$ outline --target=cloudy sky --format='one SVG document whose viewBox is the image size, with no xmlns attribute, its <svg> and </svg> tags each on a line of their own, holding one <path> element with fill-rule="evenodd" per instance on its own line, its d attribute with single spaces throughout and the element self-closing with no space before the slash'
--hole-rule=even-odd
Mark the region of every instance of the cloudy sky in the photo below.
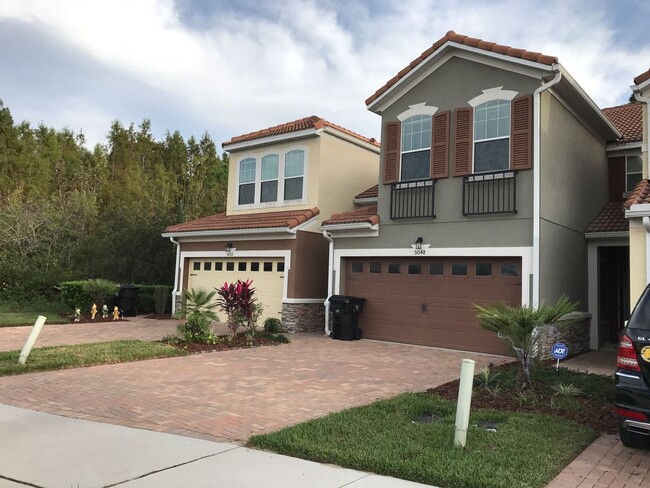
<svg viewBox="0 0 650 488">
<path fill-rule="evenodd" d="M 126 124 L 150 118 L 155 136 L 162 137 L 166 130 L 179 130 L 187 137 L 208 131 L 218 144 L 229 137 L 314 114 L 371 137 L 380 137 L 379 117 L 365 110 L 364 99 L 450 29 L 460 33 L 555 56 L 601 107 L 627 102 L 633 77 L 650 68 L 650 47 L 647 36 L 650 2 L 643 0 L 510 0 L 495 1 L 327 0 L 0 0 L 0 97 L 16 119 L 84 132 L 89 144 L 104 142 L 111 122 L 116 119 Z"/>
</svg>

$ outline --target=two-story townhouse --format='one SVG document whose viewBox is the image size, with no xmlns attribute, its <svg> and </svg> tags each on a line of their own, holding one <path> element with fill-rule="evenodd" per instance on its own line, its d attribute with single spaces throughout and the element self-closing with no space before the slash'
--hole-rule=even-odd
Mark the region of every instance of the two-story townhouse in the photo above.
<svg viewBox="0 0 650 488">
<path fill-rule="evenodd" d="M 327 295 L 328 243 L 318 228 L 323 216 L 352 209 L 353 196 L 377 181 L 379 154 L 379 143 L 316 116 L 312 116 L 232 138 L 222 146 L 230 155 L 227 207 L 225 212 L 168 227 L 162 235 L 178 245 L 174 286 L 174 309 L 179 305 L 183 290 L 194 288 L 212 289 L 237 280 L 252 280 L 258 301 L 264 305 L 262 320 L 272 316 L 281 319 L 285 330 L 310 330 L 323 328 L 323 303 Z"/>
<path fill-rule="evenodd" d="M 457 349 L 502 353 L 508 350 L 492 333 L 480 329 L 472 305 L 499 302 L 524 305 L 553 302 L 563 293 L 587 306 L 587 244 L 583 231 L 609 199 L 607 144 L 622 135 L 555 57 L 467 37 L 450 31 L 365 101 L 368 109 L 382 116 L 382 142 L 377 204 L 334 215 L 321 225 L 334 239 L 330 268 L 333 293 L 361 296 L 368 299 L 359 318 L 364 337 Z"/>
<path fill-rule="evenodd" d="M 633 306 L 650 280 L 650 180 L 650 172 L 649 168 L 650 164 L 649 148 L 650 142 L 650 69 L 635 78 L 634 83 L 631 87 L 637 101 L 641 103 L 643 116 L 642 129 L 641 164 L 642 178 L 633 191 L 631 196 L 625 202 L 625 214 L 629 221 L 630 271 L 630 301 Z"/>
</svg>

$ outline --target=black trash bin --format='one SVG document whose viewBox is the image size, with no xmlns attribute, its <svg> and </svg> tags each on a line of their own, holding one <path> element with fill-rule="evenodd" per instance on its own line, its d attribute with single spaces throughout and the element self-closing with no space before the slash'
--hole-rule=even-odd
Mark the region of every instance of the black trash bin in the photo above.
<svg viewBox="0 0 650 488">
<path fill-rule="evenodd" d="M 139 291 L 139 287 L 128 284 L 121 284 L 116 298 L 115 299 L 115 304 L 122 312 L 124 316 L 137 316 L 137 300 Z"/>
<path fill-rule="evenodd" d="M 329 298 L 330 306 L 330 310 L 332 313 L 333 324 L 331 336 L 334 339 L 351 341 L 360 339 L 362 335 L 362 331 L 358 326 L 358 316 L 362 311 L 365 298 L 342 295 L 333 295 Z"/>
</svg>

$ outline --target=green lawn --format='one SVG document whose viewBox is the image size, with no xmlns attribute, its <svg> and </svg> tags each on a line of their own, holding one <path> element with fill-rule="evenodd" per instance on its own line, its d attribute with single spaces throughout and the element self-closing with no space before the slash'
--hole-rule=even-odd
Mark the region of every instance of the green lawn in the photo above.
<svg viewBox="0 0 650 488">
<path fill-rule="evenodd" d="M 466 450 L 453 448 L 455 403 L 427 394 L 404 394 L 391 399 L 333 414 L 269 434 L 251 437 L 249 446 L 265 449 L 292 456 L 444 487 L 487 488 L 543 487 L 597 436 L 593 430 L 570 421 L 550 416 L 486 410 L 472 412 Z M 432 414 L 440 419 L 430 423 L 415 423 L 414 419 Z M 496 422 L 498 432 L 490 432 L 479 426 L 481 422 Z"/>
<path fill-rule="evenodd" d="M 17 364 L 20 351 L 0 352 L 0 376 L 19 374 L 39 371 L 56 370 L 96 365 L 135 361 L 158 358 L 172 357 L 186 355 L 187 353 L 175 347 L 161 343 L 132 340 L 106 342 L 65 346 L 46 347 L 33 349 L 24 366 Z"/>
<path fill-rule="evenodd" d="M 60 324 L 69 322 L 68 317 L 60 317 L 59 312 L 65 311 L 65 306 L 59 303 L 39 302 L 38 303 L 19 305 L 13 303 L 9 305 L 5 304 L 0 306 L 0 327 L 34 325 L 38 315 L 43 315 L 47 317 L 46 324 Z"/>
</svg>

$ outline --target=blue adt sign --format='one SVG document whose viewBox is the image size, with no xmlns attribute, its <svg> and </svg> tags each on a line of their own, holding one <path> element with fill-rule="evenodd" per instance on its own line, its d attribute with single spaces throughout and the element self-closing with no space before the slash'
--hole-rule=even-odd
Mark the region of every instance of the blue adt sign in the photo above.
<svg viewBox="0 0 650 488">
<path fill-rule="evenodd" d="M 552 346 L 551 353 L 553 357 L 559 361 L 567 357 L 569 352 L 569 350 L 567 346 L 563 343 L 557 343 Z"/>
</svg>

